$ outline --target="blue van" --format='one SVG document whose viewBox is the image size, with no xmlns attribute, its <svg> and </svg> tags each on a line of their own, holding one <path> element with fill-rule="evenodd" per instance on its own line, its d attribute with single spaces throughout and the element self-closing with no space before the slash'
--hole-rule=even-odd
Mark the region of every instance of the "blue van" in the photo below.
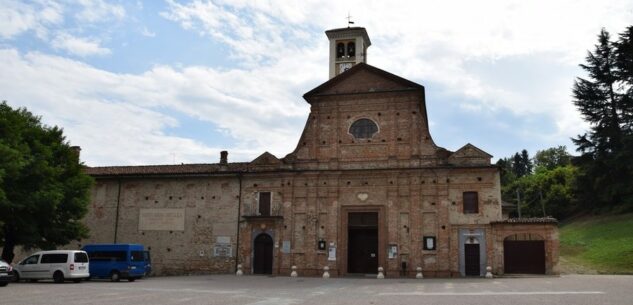
<svg viewBox="0 0 633 305">
<path fill-rule="evenodd" d="M 143 245 L 137 244 L 93 244 L 84 246 L 82 250 L 88 253 L 90 261 L 89 270 L 91 278 L 108 278 L 114 282 L 118 282 L 121 278 L 126 279 L 131 282 L 145 276 L 147 271 L 146 268 L 150 266 L 149 257 L 149 253 L 145 251 Z"/>
</svg>

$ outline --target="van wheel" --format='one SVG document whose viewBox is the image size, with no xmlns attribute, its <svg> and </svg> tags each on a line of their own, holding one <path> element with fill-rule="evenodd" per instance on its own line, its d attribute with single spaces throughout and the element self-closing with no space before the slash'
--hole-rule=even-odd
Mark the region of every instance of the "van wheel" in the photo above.
<svg viewBox="0 0 633 305">
<path fill-rule="evenodd" d="M 56 271 L 53 275 L 53 279 L 55 283 L 63 283 L 64 281 L 64 276 L 62 272 L 60 271 Z"/>
<path fill-rule="evenodd" d="M 129 282 L 133 282 L 137 279 L 132 277 L 131 277 L 129 278 L 128 279 Z"/>
<path fill-rule="evenodd" d="M 3 287 L 8 285 L 8 282 L 0 282 L 0 287 Z"/>
<path fill-rule="evenodd" d="M 14 279 L 13 279 L 16 283 L 20 281 L 20 277 L 18 272 L 14 271 Z"/>
<path fill-rule="evenodd" d="M 111 272 L 110 277 L 111 282 L 118 282 L 120 281 L 120 277 L 119 272 L 115 270 Z"/>
</svg>

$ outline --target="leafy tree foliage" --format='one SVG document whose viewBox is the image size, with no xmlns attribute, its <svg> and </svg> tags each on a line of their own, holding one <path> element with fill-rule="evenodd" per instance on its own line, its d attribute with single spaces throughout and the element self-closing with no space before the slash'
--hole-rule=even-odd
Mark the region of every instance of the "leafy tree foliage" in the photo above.
<svg viewBox="0 0 633 305">
<path fill-rule="evenodd" d="M 553 216 L 560 219 L 568 217 L 577 210 L 577 205 L 573 191 L 578 169 L 570 164 L 571 157 L 567 152 L 565 146 L 558 146 L 538 151 L 533 160 L 529 158 L 527 150 L 515 153 L 512 158 L 502 158 L 496 163 L 500 167 L 502 191 L 502 199 L 507 202 L 518 203 L 517 192 L 520 196 L 521 217 L 534 217 Z M 536 171 L 531 170 L 536 164 Z"/>
<path fill-rule="evenodd" d="M 502 188 L 504 200 L 516 203 L 516 193 L 519 192 L 521 196 L 521 205 L 522 217 L 536 217 L 551 216 L 561 219 L 565 218 L 574 213 L 577 209 L 573 188 L 577 172 L 577 168 L 571 165 L 556 167 L 552 169 L 543 169 L 533 174 L 522 177 Z"/>
<path fill-rule="evenodd" d="M 545 170 L 551 170 L 557 167 L 564 166 L 571 164 L 571 155 L 567 151 L 566 146 L 558 146 L 538 151 L 537 152 L 534 157 L 534 164 L 537 172 Z"/>
<path fill-rule="evenodd" d="M 574 103 L 586 121 L 590 122 L 590 131 L 571 140 L 577 145 L 577 149 L 582 155 L 574 161 L 580 167 L 576 187 L 578 197 L 587 207 L 604 210 L 611 209 L 616 205 L 633 210 L 633 67 L 633 25 L 619 36 L 619 41 L 612 42 L 609 33 L 603 29 L 598 37 L 598 42 L 593 52 L 588 52 L 586 63 L 580 65 L 588 74 L 587 78 L 577 78 L 573 88 Z"/>
<path fill-rule="evenodd" d="M 82 166 L 79 162 L 77 152 L 70 147 L 63 135 L 62 128 L 44 126 L 38 117 L 24 109 L 12 109 L 5 101 L 0 106 L 0 243 L 3 247 L 2 258 L 10 263 L 13 259 L 15 246 L 21 245 L 28 249 L 33 248 L 51 249 L 79 238 L 87 237 L 87 228 L 79 221 L 86 213 L 89 200 L 89 191 L 93 180 L 82 171 Z"/>
</svg>

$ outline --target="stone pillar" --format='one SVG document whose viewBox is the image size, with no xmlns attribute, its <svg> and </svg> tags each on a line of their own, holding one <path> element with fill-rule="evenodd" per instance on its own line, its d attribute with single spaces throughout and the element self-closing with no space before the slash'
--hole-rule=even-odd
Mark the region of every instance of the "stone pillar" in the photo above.
<svg viewBox="0 0 633 305">
<path fill-rule="evenodd" d="M 323 271 L 323 276 L 321 277 L 328 279 L 326 278 L 330 278 L 329 269 L 328 265 L 327 267 L 326 265 L 324 268 L 323 266 L 324 273 Z"/>
<path fill-rule="evenodd" d="M 384 271 L 383 267 L 379 267 L 378 270 L 377 280 L 378 279 L 384 279 L 385 277 L 383 271 Z"/>
</svg>

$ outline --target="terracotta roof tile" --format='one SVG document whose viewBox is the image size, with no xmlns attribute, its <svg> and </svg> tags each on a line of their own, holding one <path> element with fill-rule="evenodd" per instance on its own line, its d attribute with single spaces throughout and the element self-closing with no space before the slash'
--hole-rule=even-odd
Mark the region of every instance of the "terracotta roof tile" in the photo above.
<svg viewBox="0 0 633 305">
<path fill-rule="evenodd" d="M 229 163 L 225 165 L 222 165 L 218 163 L 210 164 L 192 164 L 170 165 L 158 165 L 136 166 L 119 166 L 97 167 L 86 167 L 85 172 L 89 175 L 97 177 L 102 176 L 134 176 L 157 175 L 196 175 L 213 174 L 225 172 L 237 172 L 246 171 L 248 163 Z"/>
</svg>

